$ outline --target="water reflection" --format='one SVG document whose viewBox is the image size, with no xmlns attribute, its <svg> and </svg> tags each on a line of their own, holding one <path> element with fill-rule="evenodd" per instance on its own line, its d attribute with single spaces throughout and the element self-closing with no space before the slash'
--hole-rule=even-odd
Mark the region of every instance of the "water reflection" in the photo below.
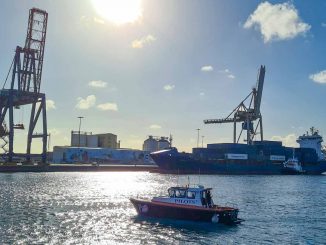
<svg viewBox="0 0 326 245">
<path fill-rule="evenodd" d="M 326 232 L 326 210 L 324 206 L 326 199 L 326 181 L 325 176 L 200 176 L 200 184 L 213 187 L 214 200 L 219 204 L 236 203 L 240 210 L 239 217 L 246 220 L 242 225 L 234 227 L 204 223 L 158 219 L 142 219 L 136 216 L 136 212 L 129 200 L 130 197 L 150 197 L 166 194 L 167 189 L 172 185 L 188 183 L 188 176 L 163 175 L 146 173 L 123 172 L 125 173 L 32 173 L 0 174 L 0 244 L 16 243 L 87 244 L 93 243 L 114 244 L 168 244 L 183 243 L 204 244 L 231 243 L 248 244 L 269 242 L 274 243 L 323 243 Z M 190 177 L 190 183 L 198 183 L 198 176 Z"/>
</svg>

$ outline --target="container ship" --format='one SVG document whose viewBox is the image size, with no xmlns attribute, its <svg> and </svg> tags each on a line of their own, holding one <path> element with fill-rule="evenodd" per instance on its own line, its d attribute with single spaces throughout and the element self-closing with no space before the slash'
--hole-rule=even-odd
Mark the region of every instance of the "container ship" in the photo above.
<svg viewBox="0 0 326 245">
<path fill-rule="evenodd" d="M 236 174 L 240 175 L 245 174 L 287 174 L 291 173 L 304 174 L 321 174 L 326 171 L 326 163 L 322 149 L 321 143 L 323 140 L 316 130 L 301 136 L 296 140 L 300 144 L 299 148 L 284 147 L 281 142 L 275 141 L 254 141 L 251 145 L 245 144 L 224 143 L 214 144 L 208 144 L 206 148 L 193 148 L 192 153 L 179 152 L 176 148 L 167 149 L 152 153 L 151 156 L 155 162 L 159 167 L 159 172 L 163 173 L 198 174 Z M 297 160 L 303 171 L 297 171 L 294 169 L 289 169 L 286 163 L 293 158 Z"/>
<path fill-rule="evenodd" d="M 320 174 L 326 171 L 326 161 L 322 152 L 322 144 L 323 140 L 319 133 L 315 128 L 311 128 L 310 131 L 298 138 L 299 148 L 284 147 L 281 142 L 264 140 L 263 135 L 262 115 L 260 110 L 265 74 L 265 66 L 261 66 L 258 72 L 258 77 L 256 85 L 252 90 L 227 117 L 219 119 L 212 119 L 204 120 L 204 124 L 218 124 L 231 123 L 233 126 L 233 143 L 208 144 L 206 148 L 198 148 L 199 134 L 199 129 L 198 133 L 197 147 L 193 149 L 192 153 L 178 152 L 177 148 L 173 148 L 151 153 L 151 157 L 159 167 L 160 172 L 207 174 L 213 173 L 220 174 L 287 174 L 291 173 L 298 174 Z M 238 143 L 243 138 L 246 143 Z M 241 129 L 237 126 L 240 122 Z"/>
</svg>

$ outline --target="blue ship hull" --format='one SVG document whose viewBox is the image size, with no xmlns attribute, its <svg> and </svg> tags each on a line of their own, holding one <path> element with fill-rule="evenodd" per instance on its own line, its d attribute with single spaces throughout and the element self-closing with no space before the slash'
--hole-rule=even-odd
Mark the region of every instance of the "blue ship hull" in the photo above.
<svg viewBox="0 0 326 245">
<path fill-rule="evenodd" d="M 188 153 L 179 153 L 176 148 L 173 148 L 152 153 L 151 156 L 155 162 L 159 167 L 159 172 L 164 173 L 197 174 L 227 174 L 242 175 L 255 174 L 270 175 L 289 174 L 284 168 L 283 162 L 291 156 L 292 149 L 282 146 L 273 147 L 269 146 L 249 146 L 241 144 L 214 144 L 214 146 L 218 146 L 218 149 L 206 148 L 194 148 L 192 154 Z M 311 149 L 296 148 L 296 153 L 301 163 L 304 174 L 319 175 L 326 171 L 326 160 L 320 161 Z M 230 151 L 233 153 L 249 153 L 247 159 L 226 159 L 224 156 L 226 151 Z M 270 154 L 281 154 L 286 159 L 277 161 L 272 161 L 265 154 L 267 149 Z"/>
</svg>

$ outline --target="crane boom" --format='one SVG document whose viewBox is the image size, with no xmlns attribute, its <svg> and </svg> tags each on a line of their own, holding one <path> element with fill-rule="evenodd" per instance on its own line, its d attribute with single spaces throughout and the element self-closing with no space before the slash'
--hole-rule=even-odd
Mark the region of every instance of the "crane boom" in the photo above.
<svg viewBox="0 0 326 245">
<path fill-rule="evenodd" d="M 263 140 L 263 135 L 262 116 L 260 112 L 260 108 L 263 89 L 265 73 L 265 66 L 261 65 L 259 71 L 256 87 L 252 89 L 249 95 L 243 100 L 241 102 L 227 117 L 219 119 L 208 119 L 204 120 L 204 124 L 214 124 L 233 123 L 234 125 L 233 140 L 235 144 L 238 138 L 238 142 L 243 130 L 247 131 L 247 144 L 251 144 L 254 138 L 257 134 L 261 134 L 260 135 L 261 140 Z M 242 121 L 242 128 L 239 136 L 240 137 L 236 137 L 236 124 Z M 253 122 L 258 120 L 257 126 L 255 128 Z M 259 127 L 260 132 L 258 132 L 258 125 Z M 247 102 L 250 101 L 250 103 Z"/>
<path fill-rule="evenodd" d="M 29 12 L 29 16 L 27 32 L 24 49 L 23 71 L 21 75 L 20 87 L 23 91 L 40 92 L 41 79 L 42 75 L 43 64 L 45 43 L 47 27 L 48 15 L 46 11 L 35 8 L 31 8 Z M 34 70 L 35 68 L 35 73 L 30 70 Z"/>
<path fill-rule="evenodd" d="M 260 113 L 260 110 L 262 95 L 264 83 L 265 71 L 265 66 L 261 66 L 259 70 L 258 78 L 256 88 L 256 95 L 254 99 L 254 108 L 255 114 L 257 117 Z"/>
</svg>

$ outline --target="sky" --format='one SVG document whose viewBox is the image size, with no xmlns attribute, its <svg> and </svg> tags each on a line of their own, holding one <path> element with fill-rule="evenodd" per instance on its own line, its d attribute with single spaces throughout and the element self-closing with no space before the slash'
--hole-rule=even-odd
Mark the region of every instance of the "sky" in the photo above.
<svg viewBox="0 0 326 245">
<path fill-rule="evenodd" d="M 58 145 L 70 145 L 70 130 L 78 130 L 79 121 L 78 116 L 83 116 L 81 130 L 96 133 L 112 133 L 117 134 L 123 148 L 141 149 L 143 141 L 150 135 L 161 136 L 173 135 L 173 143 L 179 150 L 188 151 L 197 144 L 197 128 L 200 128 L 200 144 L 203 135 L 203 143 L 232 142 L 232 124 L 214 125 L 204 125 L 203 119 L 224 118 L 249 94 L 256 83 L 258 69 L 262 64 L 267 66 L 261 107 L 265 139 L 282 140 L 285 145 L 296 146 L 296 138 L 313 126 L 320 130 L 321 135 L 326 136 L 326 112 L 325 108 L 326 88 L 326 1 L 321 0 L 307 1 L 300 0 L 286 1 L 192 0 L 106 0 L 70 0 L 2 0 L 0 10 L 0 81 L 2 85 L 8 72 L 16 46 L 24 44 L 27 26 L 28 10 L 33 7 L 41 8 L 49 13 L 48 27 L 44 59 L 41 91 L 46 93 L 47 103 L 48 129 L 51 134 L 51 147 Z M 15 152 L 24 152 L 26 147 L 26 130 L 15 134 Z M 15 111 L 15 122 L 28 124 L 29 112 L 28 107 Z M 41 143 L 35 139 L 33 151 L 38 153 Z M 124 6 L 111 5 L 107 2 L 124 2 Z"/>
</svg>

